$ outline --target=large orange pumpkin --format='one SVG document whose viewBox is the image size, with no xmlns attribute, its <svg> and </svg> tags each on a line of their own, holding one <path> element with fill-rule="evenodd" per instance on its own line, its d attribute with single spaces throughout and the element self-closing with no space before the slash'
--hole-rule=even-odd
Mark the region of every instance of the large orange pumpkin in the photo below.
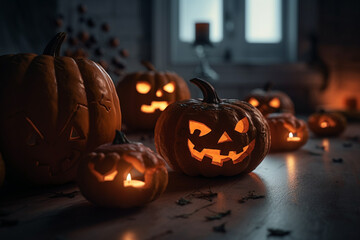
<svg viewBox="0 0 360 240">
<path fill-rule="evenodd" d="M 191 82 L 195 84 L 202 90 L 204 97 L 202 101 L 198 99 L 193 99 L 176 102 L 168 106 L 159 118 L 155 128 L 155 144 L 157 150 L 164 158 L 174 170 L 181 171 L 191 176 L 200 175 L 211 177 L 221 175 L 230 176 L 242 173 L 248 173 L 255 169 L 260 163 L 268 152 L 270 147 L 270 134 L 268 125 L 261 112 L 251 105 L 246 102 L 234 99 L 219 99 L 213 87 L 208 83 L 199 79 L 192 79 Z"/>
<path fill-rule="evenodd" d="M 0 125 L 1 150 L 12 179 L 25 179 L 30 182 L 40 184 L 59 184 L 67 182 L 75 178 L 80 155 L 85 151 L 90 150 L 113 139 L 115 130 L 121 128 L 121 115 L 119 102 L 114 84 L 109 76 L 101 66 L 87 59 L 75 59 L 68 57 L 59 57 L 60 46 L 66 37 L 66 33 L 59 33 L 47 46 L 43 55 L 27 54 L 4 55 L 0 57 L 0 74 L 1 78 L 0 101 L 1 110 Z"/>
<path fill-rule="evenodd" d="M 170 104 L 174 102 L 190 98 L 190 92 L 186 83 L 180 76 L 173 72 L 162 72 L 156 71 L 154 67 L 148 62 L 143 61 L 143 64 L 147 67 L 148 71 L 144 72 L 137 72 L 126 75 L 121 82 L 117 85 L 117 92 L 121 103 L 123 120 L 124 124 L 130 129 L 135 130 L 153 130 L 158 118 L 164 109 Z"/>
</svg>

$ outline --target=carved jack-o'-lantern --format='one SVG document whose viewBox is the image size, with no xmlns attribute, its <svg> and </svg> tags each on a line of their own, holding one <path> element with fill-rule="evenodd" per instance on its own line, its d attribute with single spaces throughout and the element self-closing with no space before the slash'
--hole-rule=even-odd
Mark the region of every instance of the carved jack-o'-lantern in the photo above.
<svg viewBox="0 0 360 240">
<path fill-rule="evenodd" d="M 79 157 L 82 153 L 112 140 L 116 129 L 121 129 L 121 115 L 119 102 L 114 84 L 108 74 L 97 64 L 87 59 L 75 59 L 68 57 L 59 57 L 60 46 L 66 37 L 66 33 L 59 33 L 47 46 L 43 55 L 27 54 L 6 55 L 0 57 L 0 69 L 1 81 L 0 104 L 2 111 L 0 119 L 0 127 L 1 149 L 11 180 L 16 180 L 24 179 L 28 182 L 40 184 L 60 184 L 73 180 L 76 175 Z"/>
<path fill-rule="evenodd" d="M 308 132 L 306 124 L 303 120 L 297 118 L 293 115 L 289 113 L 275 113 L 267 115 L 267 120 L 269 124 L 271 132 L 271 151 L 275 152 L 280 151 L 290 151 L 295 150 L 303 146 L 307 142 L 308 138 Z"/>
<path fill-rule="evenodd" d="M 4 181 L 5 177 L 5 167 L 4 162 L 2 158 L 2 156 L 0 153 L 0 187 L 1 187 Z"/>
<path fill-rule="evenodd" d="M 169 72 L 157 72 L 153 66 L 148 62 L 142 62 L 148 68 L 149 72 L 138 72 L 126 75 L 122 81 L 117 86 L 117 92 L 121 103 L 123 120 L 124 124 L 130 129 L 145 130 L 150 130 L 154 129 L 157 120 L 161 113 L 169 104 L 173 102 L 190 98 L 190 93 L 187 85 L 183 79 L 175 73 Z"/>
<path fill-rule="evenodd" d="M 168 180 L 167 172 L 164 161 L 160 155 L 140 143 L 130 143 L 121 132 L 117 132 L 115 139 L 113 144 L 106 144 L 102 145 L 83 158 L 80 165 L 78 175 L 78 185 L 83 195 L 91 202 L 100 206 L 125 208 L 143 205 L 157 198 L 165 190 Z"/>
<path fill-rule="evenodd" d="M 345 129 L 347 124 L 345 117 L 339 113 L 334 112 L 330 112 L 320 111 L 320 112 L 310 115 L 308 119 L 308 125 L 311 131 L 317 135 L 326 137 L 327 136 L 337 136 L 341 134 Z"/>
<path fill-rule="evenodd" d="M 271 113 L 275 113 L 288 112 L 294 114 L 294 105 L 292 101 L 288 95 L 283 92 L 279 91 L 275 91 L 271 90 L 272 83 L 267 83 L 263 89 L 255 89 L 244 99 L 249 103 L 260 110 L 264 116 Z"/>
<path fill-rule="evenodd" d="M 263 159 L 267 153 L 270 147 L 270 138 L 268 126 L 262 114 L 255 108 L 246 102 L 232 99 L 219 99 L 213 87 L 208 83 L 199 79 L 190 80 L 202 90 L 204 97 L 203 101 L 195 99 L 176 102 L 170 105 L 162 114 L 158 120 L 155 130 L 155 144 L 158 151 L 171 166 L 174 170 L 181 171 L 189 175 L 195 175 L 212 176 L 223 175 L 230 176 L 238 174 L 251 172 Z"/>
</svg>

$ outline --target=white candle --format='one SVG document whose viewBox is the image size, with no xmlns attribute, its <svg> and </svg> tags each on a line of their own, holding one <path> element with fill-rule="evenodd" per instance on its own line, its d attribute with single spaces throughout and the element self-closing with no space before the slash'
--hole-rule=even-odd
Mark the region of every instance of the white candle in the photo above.
<svg viewBox="0 0 360 240">
<path fill-rule="evenodd" d="M 301 140 L 301 138 L 299 137 L 294 137 L 293 133 L 291 131 L 289 134 L 289 138 L 288 136 L 287 141 L 292 142 L 290 141 L 297 142 Z"/>
<path fill-rule="evenodd" d="M 144 186 L 145 184 L 145 182 L 138 180 L 133 180 L 131 179 L 131 175 L 129 172 L 125 181 L 124 179 L 124 187 L 132 187 L 139 188 Z"/>
</svg>

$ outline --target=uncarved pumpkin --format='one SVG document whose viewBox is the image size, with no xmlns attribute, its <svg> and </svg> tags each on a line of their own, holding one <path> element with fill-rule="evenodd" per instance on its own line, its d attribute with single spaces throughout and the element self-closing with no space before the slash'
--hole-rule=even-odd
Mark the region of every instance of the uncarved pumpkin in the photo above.
<svg viewBox="0 0 360 240">
<path fill-rule="evenodd" d="M 135 130 L 153 130 L 159 116 L 166 107 L 173 102 L 190 98 L 190 92 L 186 83 L 180 76 L 173 72 L 159 72 L 148 62 L 142 62 L 147 67 L 148 71 L 131 73 L 125 76 L 121 82 L 117 86 L 117 92 L 121 103 L 123 120 L 124 124 L 130 129 Z"/>
<path fill-rule="evenodd" d="M 91 202 L 99 206 L 124 208 L 140 206 L 154 200 L 162 194 L 167 186 L 168 176 L 164 161 L 162 157 L 147 147 L 140 143 L 130 143 L 121 132 L 118 131 L 113 143 L 101 145 L 82 159 L 79 169 L 78 178 L 78 185 L 83 195 Z M 135 180 L 138 184 L 135 186 L 130 185 L 131 181 L 126 180 L 129 173 L 136 171 L 140 180 Z"/>
<path fill-rule="evenodd" d="M 68 57 L 59 57 L 60 46 L 67 34 L 59 32 L 47 46 L 43 55 L 27 54 L 4 55 L 0 57 L 0 71 L 1 81 L 0 104 L 2 113 L 0 118 L 1 150 L 8 169 L 11 174 L 12 180 L 23 180 L 38 184 L 59 184 L 74 180 L 76 175 L 79 158 L 81 154 L 113 139 L 115 130 L 121 128 L 121 113 L 115 87 L 110 77 L 101 66 L 87 59 L 75 59 Z"/>
<path fill-rule="evenodd" d="M 213 87 L 207 82 L 197 78 L 190 81 L 198 86 L 202 91 L 204 96 L 204 100 L 193 99 L 176 102 L 168 106 L 158 119 L 155 130 L 155 144 L 157 150 L 164 158 L 174 170 L 183 172 L 190 176 L 200 175 L 211 177 L 220 175 L 231 176 L 242 173 L 248 173 L 255 169 L 260 163 L 268 152 L 270 147 L 270 134 L 268 125 L 262 114 L 254 107 L 246 102 L 234 99 L 219 99 Z"/>
<path fill-rule="evenodd" d="M 267 83 L 263 89 L 254 89 L 244 100 L 248 102 L 260 110 L 264 116 L 265 116 L 271 113 L 279 113 L 286 112 L 294 114 L 294 105 L 292 101 L 289 96 L 285 93 L 281 91 L 271 89 L 272 85 L 271 83 Z"/>
</svg>

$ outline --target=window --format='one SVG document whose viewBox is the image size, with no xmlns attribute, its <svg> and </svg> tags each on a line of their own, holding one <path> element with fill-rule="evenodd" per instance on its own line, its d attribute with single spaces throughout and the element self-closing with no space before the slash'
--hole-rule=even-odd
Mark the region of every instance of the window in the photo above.
<svg viewBox="0 0 360 240">
<path fill-rule="evenodd" d="M 172 63 L 194 63 L 198 61 L 195 53 L 193 44 L 195 37 L 195 23 L 207 23 L 209 26 L 209 38 L 215 47 L 208 49 L 208 57 L 213 64 L 226 62 L 235 63 L 269 63 L 290 62 L 295 60 L 296 56 L 296 17 L 296 8 L 297 0 L 172 0 L 170 6 L 171 10 L 170 19 L 170 59 Z"/>
</svg>

